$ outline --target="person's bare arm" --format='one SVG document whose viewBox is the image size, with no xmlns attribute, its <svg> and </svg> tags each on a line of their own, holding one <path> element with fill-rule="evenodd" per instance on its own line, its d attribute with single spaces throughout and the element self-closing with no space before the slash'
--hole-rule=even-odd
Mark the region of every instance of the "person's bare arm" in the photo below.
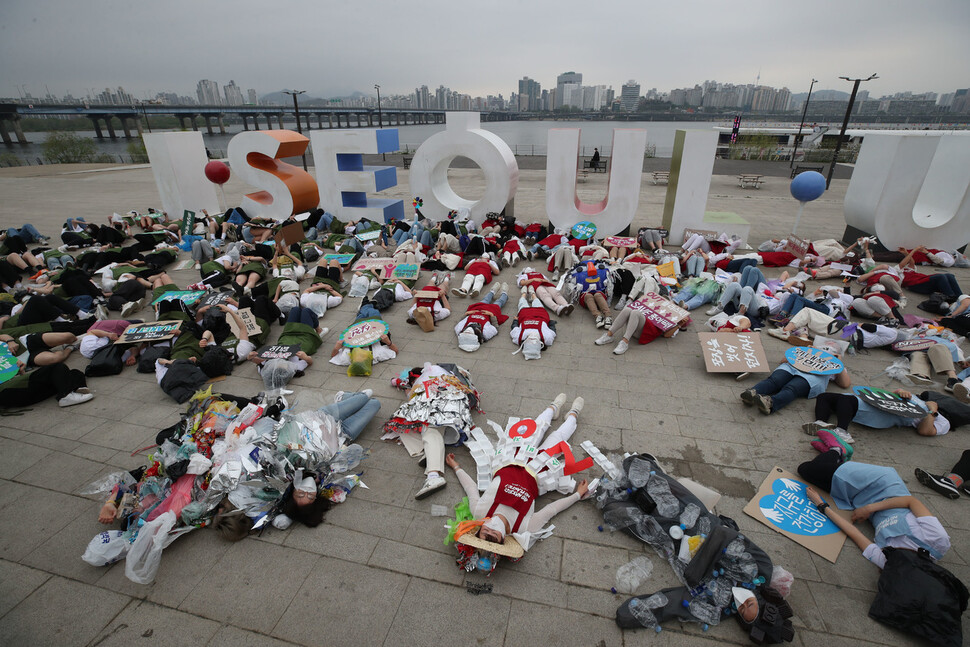
<svg viewBox="0 0 970 647">
<path fill-rule="evenodd" d="M 842 388 L 847 388 L 851 387 L 851 378 L 846 368 L 835 377 L 835 384 Z"/>
<path fill-rule="evenodd" d="M 445 459 L 446 465 L 451 468 L 454 472 L 469 499 L 469 507 L 472 508 L 478 503 L 480 496 L 476 482 L 459 465 L 453 453 L 448 453 Z"/>
<path fill-rule="evenodd" d="M 831 506 L 826 506 L 822 513 L 831 521 L 855 543 L 860 550 L 864 551 L 874 542 L 867 537 L 851 523 L 843 517 L 835 512 Z M 807 496 L 816 506 L 824 501 L 817 492 L 810 486 L 807 490 Z"/>
<path fill-rule="evenodd" d="M 903 496 L 901 497 L 893 497 L 865 505 L 855 510 L 852 516 L 853 522 L 867 519 L 874 513 L 881 510 L 900 508 L 908 509 L 917 517 L 934 516 L 925 505 L 913 496 Z"/>
<path fill-rule="evenodd" d="M 554 502 L 545 506 L 540 510 L 536 510 L 530 518 L 526 530 L 532 532 L 536 532 L 541 529 L 550 522 L 555 515 L 567 509 L 582 498 L 588 490 L 588 482 L 584 479 L 577 486 L 576 491 L 569 495 L 565 496 Z"/>
</svg>

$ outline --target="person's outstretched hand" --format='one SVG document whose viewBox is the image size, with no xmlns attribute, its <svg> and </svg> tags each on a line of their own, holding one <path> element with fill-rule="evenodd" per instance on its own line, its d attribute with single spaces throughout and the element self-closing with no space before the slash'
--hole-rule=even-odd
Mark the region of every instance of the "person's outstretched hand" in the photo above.
<svg viewBox="0 0 970 647">
<path fill-rule="evenodd" d="M 459 465 L 457 461 L 454 453 L 448 453 L 445 458 L 445 462 L 447 466 L 455 470 L 459 469 Z"/>
</svg>

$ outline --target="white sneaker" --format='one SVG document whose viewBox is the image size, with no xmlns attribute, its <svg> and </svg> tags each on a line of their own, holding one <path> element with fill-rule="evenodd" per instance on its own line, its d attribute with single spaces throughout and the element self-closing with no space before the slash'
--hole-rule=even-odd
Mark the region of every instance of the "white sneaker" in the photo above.
<svg viewBox="0 0 970 647">
<path fill-rule="evenodd" d="M 508 283 L 506 282 L 502 282 L 499 290 L 498 293 L 499 294 L 505 293 L 506 295 L 508 292 Z"/>
<path fill-rule="evenodd" d="M 364 389 L 359 392 L 366 394 L 365 395 L 369 398 L 373 397 L 373 390 L 371 389 Z"/>
<path fill-rule="evenodd" d="M 602 315 L 598 315 L 595 320 L 595 327 L 598 328 L 603 328 L 604 326 L 604 316 Z"/>
<path fill-rule="evenodd" d="M 434 474 L 429 474 L 423 485 L 415 495 L 415 500 L 421 500 L 442 489 L 446 486 L 446 481 L 443 476 Z"/>
<path fill-rule="evenodd" d="M 95 308 L 95 316 L 98 321 L 110 319 L 110 315 L 107 309 L 104 304 L 98 303 Z"/>
<path fill-rule="evenodd" d="M 954 397 L 962 402 L 966 403 L 970 403 L 970 389 L 962 382 L 955 385 L 953 389 L 953 393 Z"/>
<path fill-rule="evenodd" d="M 781 329 L 768 329 L 767 334 L 778 339 L 782 340 L 786 340 L 790 337 L 790 333 L 785 331 Z"/>
<path fill-rule="evenodd" d="M 612 337 L 608 333 L 604 333 L 604 334 L 595 340 L 594 343 L 597 345 L 604 345 L 609 343 L 612 341 Z"/>
<path fill-rule="evenodd" d="M 568 413 L 574 413 L 578 415 L 582 410 L 585 402 L 583 397 L 577 397 L 573 402 L 571 407 Z"/>
<path fill-rule="evenodd" d="M 201 264 L 198 262 L 196 262 L 194 266 L 194 269 L 199 270 L 201 269 Z"/>
<path fill-rule="evenodd" d="M 617 302 L 614 308 L 618 311 L 622 310 L 625 306 L 627 302 L 627 297 L 628 296 L 624 295 Z"/>
<path fill-rule="evenodd" d="M 723 311 L 723 309 L 719 304 L 709 308 L 706 312 L 706 316 L 713 316 Z"/>
<path fill-rule="evenodd" d="M 566 402 L 567 397 L 565 393 L 559 393 L 552 403 L 554 410 L 553 421 L 559 418 L 561 411 L 564 406 Z"/>
<path fill-rule="evenodd" d="M 613 350 L 613 354 L 620 355 L 625 353 L 628 349 L 628 344 L 625 340 L 621 340 Z"/>
<path fill-rule="evenodd" d="M 91 400 L 95 396 L 91 393 L 83 394 L 75 391 L 65 396 L 58 401 L 59 407 L 67 407 L 82 403 Z"/>
<path fill-rule="evenodd" d="M 120 315 L 122 319 L 127 319 L 139 309 L 139 302 L 126 302 L 121 309 Z"/>
</svg>

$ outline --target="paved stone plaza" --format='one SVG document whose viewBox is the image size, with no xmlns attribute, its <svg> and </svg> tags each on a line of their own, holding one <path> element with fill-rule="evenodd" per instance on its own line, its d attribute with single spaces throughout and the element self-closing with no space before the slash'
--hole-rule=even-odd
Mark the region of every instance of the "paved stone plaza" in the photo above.
<svg viewBox="0 0 970 647">
<path fill-rule="evenodd" d="M 229 544 L 208 530 L 192 532 L 166 549 L 155 584 L 141 587 L 124 578 L 124 563 L 94 569 L 79 558 L 89 540 L 104 528 L 97 522 L 98 500 L 77 495 L 78 489 L 99 475 L 140 465 L 158 430 L 177 421 L 181 408 L 160 391 L 153 375 L 126 370 L 120 376 L 91 380 L 96 399 L 65 410 L 49 399 L 23 415 L 0 419 L 0 644 L 7 645 L 445 645 L 682 645 L 751 644 L 731 618 L 704 634 L 698 625 L 666 624 L 662 633 L 618 630 L 612 617 L 625 596 L 611 594 L 616 568 L 645 552 L 655 567 L 641 594 L 677 584 L 671 570 L 649 548 L 620 533 L 598 532 L 601 517 L 592 502 L 580 502 L 556 518 L 554 536 L 539 543 L 518 564 L 502 564 L 490 578 L 492 594 L 472 596 L 463 585 L 484 580 L 456 569 L 453 547 L 444 546 L 443 518 L 430 516 L 431 504 L 454 505 L 463 493 L 450 472 L 447 489 L 420 502 L 413 499 L 424 475 L 401 447 L 379 441 L 380 427 L 401 402 L 401 393 L 388 381 L 403 369 L 431 361 L 454 361 L 470 370 L 488 416 L 503 424 L 508 415 L 535 416 L 561 391 L 587 399 L 574 442 L 590 439 L 605 453 L 651 451 L 672 474 L 691 478 L 724 495 L 717 507 L 797 578 L 790 599 L 795 612 L 796 646 L 909 645 L 915 641 L 866 617 L 879 574 L 848 541 L 834 566 L 741 512 L 773 465 L 792 470 L 815 454 L 799 425 L 813 419 L 811 402 L 802 399 L 770 418 L 742 405 L 737 394 L 754 383 L 705 373 L 694 324 L 688 332 L 616 355 L 592 342 L 599 335 L 589 314 L 580 310 L 560 321 L 558 340 L 537 362 L 513 356 L 507 328 L 475 354 L 458 351 L 452 327 L 468 301 L 453 297 L 453 315 L 431 335 L 405 323 L 406 307 L 399 303 L 385 313 L 400 352 L 396 360 L 376 365 L 372 378 L 352 378 L 325 360 L 337 334 L 353 319 L 356 300 L 348 300 L 321 321 L 330 329 L 312 370 L 291 384 L 298 410 L 328 404 L 337 390 L 373 389 L 383 408 L 358 441 L 372 452 L 363 465 L 366 488 L 358 488 L 315 529 L 298 526 Z M 30 222 L 55 238 L 66 215 L 79 215 L 101 222 L 111 213 L 160 205 L 150 168 L 86 172 L 98 167 L 46 166 L 0 170 L 0 223 L 5 227 Z M 916 483 L 912 469 L 947 470 L 967 444 L 963 428 L 940 438 L 919 437 L 912 431 L 853 429 L 858 460 L 893 466 L 949 530 L 953 546 L 941 563 L 970 583 L 970 500 L 946 500 Z M 799 205 L 789 196 L 786 164 L 758 190 L 739 190 L 734 174 L 714 176 L 707 209 L 736 212 L 751 221 L 752 243 L 789 232 Z M 839 238 L 843 229 L 842 200 L 849 181 L 836 179 L 829 192 L 806 208 L 798 234 L 808 238 Z M 523 169 L 514 209 L 519 220 L 545 220 L 544 171 Z M 886 386 L 891 352 L 878 351 L 848 358 L 853 383 Z M 659 225 L 665 193 L 645 172 L 635 225 Z M 234 394 L 252 395 L 264 389 L 253 365 L 245 364 L 216 386 Z M 477 171 L 451 170 L 458 193 L 475 198 Z M 587 200 L 602 198 L 606 177 L 592 174 L 580 191 Z M 762 336 L 770 362 L 778 363 L 787 344 Z M 236 205 L 246 188 L 234 178 L 225 186 L 229 202 Z M 399 187 L 386 193 L 409 200 L 407 172 L 399 170 Z M 181 287 L 198 279 L 195 271 L 171 272 Z M 970 283 L 970 270 L 955 270 L 964 287 Z M 459 462 L 470 468 L 471 456 L 459 448 Z M 68 364 L 81 369 L 87 361 L 75 354 Z M 503 270 L 500 280 L 513 282 L 514 268 Z M 909 313 L 920 299 L 910 294 Z M 515 293 L 505 313 L 515 312 Z"/>
</svg>

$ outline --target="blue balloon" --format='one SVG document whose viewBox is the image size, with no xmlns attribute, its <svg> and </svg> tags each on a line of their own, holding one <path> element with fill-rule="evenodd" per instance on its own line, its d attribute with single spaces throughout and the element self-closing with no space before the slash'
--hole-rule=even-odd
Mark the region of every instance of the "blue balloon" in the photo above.
<svg viewBox="0 0 970 647">
<path fill-rule="evenodd" d="M 821 173 L 814 171 L 805 171 L 797 175 L 792 181 L 790 185 L 790 191 L 792 196 L 800 202 L 808 202 L 816 199 L 822 195 L 826 189 L 826 179 Z"/>
</svg>

